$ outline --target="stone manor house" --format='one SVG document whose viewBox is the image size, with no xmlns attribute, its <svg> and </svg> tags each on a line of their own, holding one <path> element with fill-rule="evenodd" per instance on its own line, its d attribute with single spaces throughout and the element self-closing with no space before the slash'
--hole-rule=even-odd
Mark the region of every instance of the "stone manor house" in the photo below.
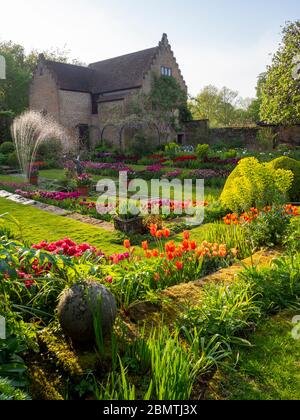
<svg viewBox="0 0 300 420">
<path fill-rule="evenodd" d="M 165 33 L 156 47 L 91 64 L 87 67 L 56 62 L 47 60 L 41 55 L 30 87 L 30 108 L 52 116 L 72 134 L 78 138 L 90 148 L 99 144 L 102 130 L 110 120 L 112 114 L 116 108 L 122 106 L 131 93 L 140 92 L 149 93 L 151 89 L 153 74 L 174 77 L 179 83 L 183 90 L 187 93 L 187 87 L 166 35 Z M 111 129 L 105 132 L 105 139 L 115 143 L 119 142 L 115 131 L 112 126 Z"/>
</svg>

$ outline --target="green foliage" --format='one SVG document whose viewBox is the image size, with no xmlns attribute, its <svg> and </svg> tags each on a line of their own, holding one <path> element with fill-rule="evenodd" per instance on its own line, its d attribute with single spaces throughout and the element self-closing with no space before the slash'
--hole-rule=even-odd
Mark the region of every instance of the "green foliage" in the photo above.
<svg viewBox="0 0 300 420">
<path fill-rule="evenodd" d="M 129 148 L 130 153 L 135 156 L 142 156 L 146 154 L 149 154 L 157 149 L 158 145 L 158 143 L 157 139 L 151 137 L 147 137 L 141 132 L 137 132 L 130 143 Z"/>
<path fill-rule="evenodd" d="M 257 248 L 266 247 L 272 247 L 283 244 L 291 220 L 291 216 L 284 213 L 282 208 L 272 208 L 271 211 L 262 212 L 250 223 L 245 224 L 244 228 L 246 231 L 246 236 L 250 239 L 251 243 L 253 249 Z"/>
<path fill-rule="evenodd" d="M 19 401 L 30 400 L 29 396 L 19 389 L 15 388 L 11 382 L 7 379 L 1 378 L 0 376 L 0 401 Z"/>
<path fill-rule="evenodd" d="M 261 313 L 255 302 L 255 297 L 251 285 L 246 282 L 241 281 L 229 286 L 212 284 L 205 287 L 204 292 L 204 296 L 199 307 L 190 309 L 180 318 L 179 323 L 184 326 L 182 331 L 193 331 L 195 328 L 200 336 L 209 339 L 217 335 L 224 349 L 231 351 L 231 344 L 249 344 L 238 336 L 258 322 L 261 316 Z"/>
<path fill-rule="evenodd" d="M 241 160 L 237 166 L 228 178 L 220 199 L 223 205 L 233 211 L 239 212 L 249 210 L 252 206 L 261 209 L 273 203 L 281 203 L 285 198 L 287 193 L 291 187 L 293 180 L 293 172 L 282 169 L 274 169 L 266 164 L 262 164 L 255 158 L 246 158 Z"/>
<path fill-rule="evenodd" d="M 187 342 L 184 343 L 177 328 L 172 334 L 166 327 L 159 330 L 152 330 L 147 338 L 142 330 L 140 336 L 134 343 L 126 348 L 125 358 L 128 362 L 129 366 L 134 373 L 144 376 L 147 372 L 146 378 L 148 378 L 146 386 L 147 392 L 144 399 L 163 400 L 175 401 L 180 400 L 188 400 L 191 398 L 193 387 L 200 376 L 208 372 L 220 361 L 226 356 L 225 352 L 221 350 L 216 336 L 212 340 L 207 340 L 196 333 L 192 334 L 187 334 Z"/>
<path fill-rule="evenodd" d="M 269 151 L 274 150 L 274 149 L 276 145 L 276 141 L 278 137 L 278 133 L 271 127 L 261 127 L 258 132 L 257 135 L 257 144 L 261 149 L 265 151 Z"/>
<path fill-rule="evenodd" d="M 300 162 L 294 159 L 287 157 L 283 156 L 283 157 L 278 158 L 270 162 L 270 166 L 276 170 L 279 169 L 289 170 L 293 172 L 294 178 L 292 186 L 288 193 L 291 201 L 298 202 L 300 201 Z"/>
<path fill-rule="evenodd" d="M 13 168 L 17 168 L 19 167 L 19 163 L 16 152 L 13 152 L 9 154 L 7 160 L 7 165 Z"/>
<path fill-rule="evenodd" d="M 52 161 L 56 162 L 56 166 L 58 163 L 58 161 L 62 159 L 63 151 L 63 147 L 60 141 L 54 139 L 46 142 L 42 142 L 40 146 L 39 145 L 38 153 L 40 160 L 45 161 Z"/>
<path fill-rule="evenodd" d="M 288 250 L 291 254 L 298 253 L 300 253 L 300 218 L 296 217 L 291 220 L 291 221 L 286 233 L 286 235 L 284 243 Z"/>
<path fill-rule="evenodd" d="M 1 106 L 0 108 L 0 141 L 6 139 L 8 140 L 11 139 L 11 133 L 10 128 L 12 123 L 15 116 L 15 114 L 13 111 L 5 110 L 1 110 Z M 2 99 L 4 95 L 3 89 L 2 91 L 0 87 L 0 98 L 2 95 Z M 1 98 L 0 100 L 0 105 L 1 103 Z"/>
<path fill-rule="evenodd" d="M 172 142 L 165 145 L 165 152 L 168 154 L 172 155 L 172 156 L 177 154 L 178 148 L 178 144 L 174 142 Z"/>
<path fill-rule="evenodd" d="M 178 109 L 183 106 L 186 102 L 186 95 L 175 78 L 164 76 L 159 77 L 153 77 L 152 89 L 150 95 L 152 103 L 153 108 L 157 110 L 159 109 L 164 111 L 169 112 L 175 109 Z"/>
<path fill-rule="evenodd" d="M 1 81 L 0 94 L 0 109 L 15 115 L 19 114 L 25 110 L 28 106 L 28 101 L 29 97 L 28 93 L 31 79 L 36 67 L 38 60 L 39 52 L 33 50 L 27 55 L 23 46 L 15 44 L 11 41 L 0 42 L 0 54 L 4 56 L 6 60 L 7 72 L 7 80 Z M 63 62 L 68 62 L 68 51 L 51 50 L 49 51 L 44 51 L 45 58 Z"/>
<path fill-rule="evenodd" d="M 231 149 L 229 150 L 224 152 L 224 158 L 227 159 L 233 159 L 237 158 L 238 154 L 237 150 L 233 149 Z"/>
<path fill-rule="evenodd" d="M 0 165 L 5 165 L 7 161 L 7 156 L 1 153 L 0 154 Z"/>
<path fill-rule="evenodd" d="M 300 20 L 293 22 L 288 22 L 283 29 L 283 40 L 278 50 L 274 56 L 272 64 L 268 67 L 265 84 L 263 85 L 262 92 L 261 119 L 266 122 L 272 124 L 294 125 L 300 123 L 300 95 L 299 72 L 297 72 L 300 60 L 299 56 L 300 44 Z"/>
<path fill-rule="evenodd" d="M 298 306 L 297 305 L 297 301 L 300 296 L 300 254 L 298 253 L 291 256 L 285 256 L 275 261 L 271 269 L 257 269 L 257 267 L 248 267 L 239 277 L 249 283 L 259 298 L 259 305 L 262 311 L 266 314 L 272 314 L 284 309 Z"/>
<path fill-rule="evenodd" d="M 196 154 L 199 160 L 202 160 L 207 157 L 208 153 L 209 153 L 210 147 L 208 144 L 199 144 L 196 149 Z"/>
<path fill-rule="evenodd" d="M 6 155 L 8 155 L 15 151 L 15 148 L 13 143 L 11 142 L 5 142 L 0 145 L 0 153 Z"/>
<path fill-rule="evenodd" d="M 300 360 L 300 341 L 295 341 L 291 334 L 292 329 L 296 326 L 290 321 L 299 314 L 299 310 L 287 310 L 267 320 L 256 328 L 255 333 L 251 339 L 253 346 L 250 348 L 244 348 L 239 351 L 239 359 L 238 364 L 233 370 L 230 363 L 224 363 L 219 369 L 218 375 L 221 379 L 206 396 L 207 399 L 212 400 L 257 401 L 286 401 L 299 400 L 300 380 L 299 373 L 299 369 L 297 361 Z"/>
<path fill-rule="evenodd" d="M 193 117 L 196 119 L 208 119 L 211 127 L 222 127 L 230 125 L 241 126 L 248 125 L 252 125 L 259 120 L 258 113 L 258 108 L 256 101 L 238 99 L 238 92 L 233 91 L 224 86 L 220 91 L 217 87 L 211 85 L 205 86 L 199 94 L 189 102 L 189 107 Z"/>
</svg>

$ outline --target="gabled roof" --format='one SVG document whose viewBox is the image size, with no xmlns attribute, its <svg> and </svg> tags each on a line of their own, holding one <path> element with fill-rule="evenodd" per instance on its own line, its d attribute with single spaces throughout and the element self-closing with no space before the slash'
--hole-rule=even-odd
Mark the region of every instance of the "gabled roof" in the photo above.
<svg viewBox="0 0 300 420">
<path fill-rule="evenodd" d="M 140 87 L 142 84 L 144 75 L 149 69 L 159 47 L 156 47 L 98 62 L 91 64 L 87 67 L 74 65 L 47 60 L 42 55 L 40 58 L 51 72 L 59 85 L 60 89 L 74 91 L 85 92 L 89 92 L 93 94 L 98 94 Z"/>
<path fill-rule="evenodd" d="M 42 60 L 54 76 L 60 88 L 66 90 L 84 92 L 91 92 L 90 84 L 91 86 L 91 81 L 95 76 L 95 71 L 87 67 L 80 66 L 63 63 L 47 60 Z"/>
<path fill-rule="evenodd" d="M 148 71 L 155 56 L 158 50 L 158 47 L 156 47 L 110 59 L 91 64 L 90 63 L 89 68 L 95 70 L 96 74 L 93 83 L 92 89 L 94 93 L 99 93 L 110 92 L 138 87 L 142 85 L 144 75 Z"/>
</svg>

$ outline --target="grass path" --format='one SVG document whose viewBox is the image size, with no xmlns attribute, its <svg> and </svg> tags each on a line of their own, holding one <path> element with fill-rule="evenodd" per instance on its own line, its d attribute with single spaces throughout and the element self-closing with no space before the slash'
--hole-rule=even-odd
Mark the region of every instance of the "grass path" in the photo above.
<svg viewBox="0 0 300 420">
<path fill-rule="evenodd" d="M 17 219 L 22 226 L 23 234 L 23 239 L 31 244 L 39 242 L 43 240 L 54 241 L 67 237 L 69 237 L 76 242 L 80 243 L 87 242 L 100 249 L 107 254 L 124 250 L 122 246 L 114 243 L 117 237 L 116 233 L 107 232 L 106 230 L 60 216 L 54 215 L 41 210 L 15 203 L 0 197 L 0 214 L 8 213 Z M 7 220 L 7 225 L 18 233 L 18 230 L 13 222 Z"/>
<path fill-rule="evenodd" d="M 230 400 L 300 400 L 300 340 L 297 341 L 292 338 L 292 330 L 295 326 L 291 321 L 295 315 L 300 315 L 300 310 L 298 311 L 285 311 L 269 320 L 266 321 L 251 338 L 252 348 L 241 351 L 240 358 L 237 369 L 231 370 L 225 367 L 221 370 L 212 384 L 209 395 L 209 399 Z"/>
</svg>

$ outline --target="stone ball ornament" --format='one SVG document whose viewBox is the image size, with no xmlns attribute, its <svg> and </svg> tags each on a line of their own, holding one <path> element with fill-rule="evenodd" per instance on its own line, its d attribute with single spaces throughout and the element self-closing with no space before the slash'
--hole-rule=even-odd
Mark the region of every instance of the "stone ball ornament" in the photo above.
<svg viewBox="0 0 300 420">
<path fill-rule="evenodd" d="M 73 342 L 84 343 L 95 341 L 94 321 L 95 317 L 99 318 L 102 329 L 103 338 L 111 333 L 117 314 L 117 308 L 115 299 L 112 293 L 104 286 L 97 282 L 88 282 L 80 284 L 76 284 L 62 293 L 57 309 L 57 313 L 60 324 L 63 331 Z"/>
</svg>

